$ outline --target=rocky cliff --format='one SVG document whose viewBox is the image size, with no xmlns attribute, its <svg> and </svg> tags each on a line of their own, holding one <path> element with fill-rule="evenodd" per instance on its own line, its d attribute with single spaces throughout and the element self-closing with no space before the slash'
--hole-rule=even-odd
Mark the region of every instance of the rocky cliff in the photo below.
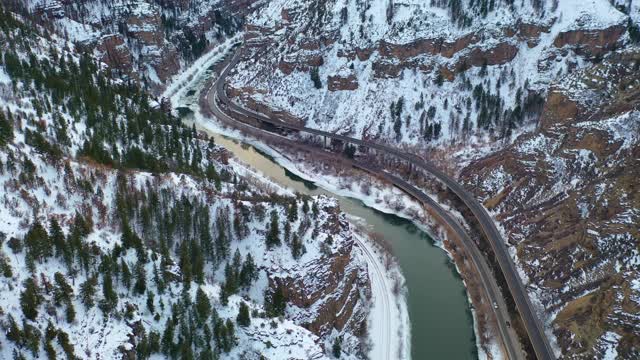
<svg viewBox="0 0 640 360">
<path fill-rule="evenodd" d="M 24 6 L 38 22 L 54 31 L 65 34 L 68 38 L 85 48 L 93 51 L 95 56 L 105 63 L 121 78 L 139 82 L 157 94 L 166 86 L 167 81 L 191 62 L 237 31 L 242 21 L 243 13 L 251 2 L 210 0 L 169 2 L 149 0 L 115 1 L 92 0 L 81 2 L 50 0 L 21 1 L 15 2 Z"/>
<path fill-rule="evenodd" d="M 419 151 L 432 147 L 445 147 L 469 142 L 483 144 L 507 141 L 539 120 L 542 101 L 551 83 L 563 76 L 600 60 L 603 56 L 627 42 L 628 16 L 605 0 L 598 0 L 588 7 L 577 1 L 496 2 L 485 12 L 471 4 L 461 4 L 460 14 L 456 15 L 451 7 L 456 1 L 425 4 L 421 1 L 327 1 L 318 2 L 300 1 L 270 1 L 248 17 L 246 37 L 252 39 L 244 55 L 245 62 L 232 80 L 232 86 L 245 96 L 239 100 L 253 107 L 265 106 L 286 113 L 309 126 L 411 146 Z"/>
</svg>

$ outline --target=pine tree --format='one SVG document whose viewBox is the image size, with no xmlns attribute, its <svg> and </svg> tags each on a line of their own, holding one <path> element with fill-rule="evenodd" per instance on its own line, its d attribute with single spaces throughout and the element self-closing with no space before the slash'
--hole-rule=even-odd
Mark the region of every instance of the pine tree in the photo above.
<svg viewBox="0 0 640 360">
<path fill-rule="evenodd" d="M 190 283 L 192 279 L 192 268 L 191 253 L 188 245 L 188 241 L 184 241 L 181 245 L 180 252 L 180 259 L 179 264 L 181 271 L 183 283 Z"/>
<path fill-rule="evenodd" d="M 41 290 L 33 278 L 27 278 L 23 284 L 24 288 L 20 295 L 20 302 L 22 310 L 26 318 L 34 321 L 38 314 L 38 308 L 42 301 Z"/>
<path fill-rule="evenodd" d="M 59 343 L 66 355 L 68 359 L 74 359 L 76 358 L 74 348 L 72 344 L 70 343 L 68 334 L 61 329 L 58 329 L 57 334 L 57 338 Z"/>
<path fill-rule="evenodd" d="M 146 291 L 147 286 L 146 285 L 146 271 L 143 263 L 142 262 L 138 262 L 136 266 L 135 273 L 136 281 L 134 285 L 134 292 L 139 295 L 143 295 Z"/>
<path fill-rule="evenodd" d="M 204 284 L 204 259 L 203 254 L 200 247 L 197 243 L 193 242 L 191 248 L 191 259 L 192 267 L 191 265 L 193 276 L 193 280 L 199 284 Z"/>
<path fill-rule="evenodd" d="M 97 285 L 97 276 L 94 275 L 87 278 L 87 280 L 83 282 L 80 286 L 80 297 L 81 301 L 86 308 L 91 308 L 95 305 L 94 298 L 95 289 Z"/>
<path fill-rule="evenodd" d="M 13 277 L 13 272 L 10 261 L 6 256 L 5 254 L 0 251 L 0 272 L 5 278 L 9 278 Z"/>
<path fill-rule="evenodd" d="M 103 299 L 100 305 L 101 309 L 106 313 L 110 312 L 117 304 L 118 298 L 117 294 L 114 289 L 113 284 L 112 274 L 108 272 L 103 275 L 103 283 L 102 287 L 103 293 Z"/>
<path fill-rule="evenodd" d="M 249 307 L 247 306 L 245 302 L 241 302 L 239 308 L 239 312 L 237 316 L 237 319 L 238 325 L 245 327 L 250 325 L 251 320 L 249 311 Z"/>
<path fill-rule="evenodd" d="M 164 331 L 162 337 L 162 342 L 161 342 L 163 354 L 168 355 L 170 354 L 174 346 L 175 325 L 172 319 L 168 319 L 166 323 Z"/>
<path fill-rule="evenodd" d="M 46 230 L 40 223 L 41 222 L 36 221 L 32 226 L 25 236 L 25 244 L 33 259 L 41 262 L 47 257 L 52 255 L 51 241 L 50 243 L 49 236 Z"/>
<path fill-rule="evenodd" d="M 332 349 L 333 356 L 336 358 L 340 358 L 342 350 L 341 349 L 341 339 L 340 337 L 336 337 L 333 344 Z"/>
<path fill-rule="evenodd" d="M 154 264 L 153 280 L 160 295 L 164 293 L 165 286 L 164 278 L 160 276 L 158 268 L 156 264 Z"/>
<path fill-rule="evenodd" d="M 312 67 L 310 71 L 310 77 L 312 81 L 315 88 L 317 89 L 321 89 L 322 87 L 322 82 L 319 75 L 319 67 Z"/>
<path fill-rule="evenodd" d="M 251 254 L 247 254 L 247 255 L 241 269 L 239 278 L 240 286 L 245 289 L 249 288 L 253 280 L 257 279 L 257 269 Z"/>
<path fill-rule="evenodd" d="M 291 247 L 292 255 L 295 260 L 299 259 L 303 252 L 303 245 L 299 238 L 298 234 L 297 233 L 293 235 L 293 238 L 291 243 Z"/>
<path fill-rule="evenodd" d="M 72 301 L 73 294 L 73 290 L 66 280 L 63 274 L 57 271 L 54 275 L 55 286 L 54 291 L 54 302 L 56 306 L 60 306 L 62 303 L 67 304 Z"/>
<path fill-rule="evenodd" d="M 45 344 L 45 352 L 49 360 L 57 360 L 57 358 L 56 351 L 51 342 L 52 341 L 47 341 Z"/>
<path fill-rule="evenodd" d="M 50 225 L 49 229 L 50 235 L 50 239 L 55 249 L 55 256 L 63 256 L 65 249 L 65 236 L 58 222 L 54 217 L 50 221 Z"/>
<path fill-rule="evenodd" d="M 307 214 L 309 211 L 309 206 L 307 197 L 304 197 L 303 202 L 302 210 L 304 214 Z"/>
<path fill-rule="evenodd" d="M 277 213 L 274 209 L 271 213 L 271 219 L 270 226 L 269 230 L 267 234 L 266 241 L 267 248 L 270 249 L 275 246 L 279 246 L 281 243 L 279 236 L 279 218 Z"/>
<path fill-rule="evenodd" d="M 199 287 L 196 293 L 196 310 L 199 318 L 204 323 L 211 313 L 211 303 L 208 297 L 201 287 Z"/>
<path fill-rule="evenodd" d="M 128 266 L 125 260 L 123 259 L 122 258 L 121 263 L 121 264 L 122 285 L 128 290 L 130 289 L 131 285 L 132 276 Z"/>
<path fill-rule="evenodd" d="M 73 304 L 74 303 L 70 301 L 66 303 L 65 317 L 66 315 L 66 320 L 68 323 L 72 323 L 75 321 L 76 313 L 75 308 Z"/>
<path fill-rule="evenodd" d="M 154 294 L 152 291 L 148 291 L 148 295 L 146 304 L 150 314 L 154 314 L 155 312 L 155 307 Z"/>
<path fill-rule="evenodd" d="M 268 316 L 273 317 L 284 316 L 287 301 L 284 292 L 282 285 L 278 285 L 273 291 L 267 289 L 267 293 L 265 297 L 265 306 Z"/>
<path fill-rule="evenodd" d="M 3 111 L 0 108 L 0 147 L 4 148 L 11 142 L 13 141 L 13 126 L 9 119 L 6 118 Z"/>
<path fill-rule="evenodd" d="M 17 344 L 23 344 L 23 336 L 22 331 L 19 327 L 12 314 L 8 314 L 8 325 L 6 326 L 5 335 L 8 340 L 13 342 Z"/>
<path fill-rule="evenodd" d="M 290 205 L 288 211 L 288 221 L 291 222 L 295 222 L 298 218 L 298 211 L 297 202 L 294 200 Z"/>
</svg>

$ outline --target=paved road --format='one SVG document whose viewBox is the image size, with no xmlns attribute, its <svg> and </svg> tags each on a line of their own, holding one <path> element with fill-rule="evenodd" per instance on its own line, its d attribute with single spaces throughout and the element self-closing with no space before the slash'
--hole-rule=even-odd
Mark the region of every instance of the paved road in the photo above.
<svg viewBox="0 0 640 360">
<path fill-rule="evenodd" d="M 237 51 L 209 91 L 207 104 L 212 105 L 210 109 L 216 116 L 224 116 L 237 122 L 236 118 L 252 119 L 281 128 L 338 140 L 355 145 L 367 147 L 391 155 L 425 171 L 439 180 L 461 199 L 477 219 L 486 238 L 490 243 L 529 336 L 538 359 L 544 360 L 556 358 L 520 278 L 507 250 L 505 243 L 492 218 L 480 203 L 456 181 L 430 163 L 419 157 L 388 146 L 289 123 L 251 111 L 237 105 L 227 97 L 225 89 L 225 80 L 231 70 L 241 58 L 241 51 Z M 478 269 L 484 282 L 489 298 L 496 302 L 500 311 L 495 311 L 503 343 L 510 358 L 519 358 L 516 346 L 505 323 L 508 318 L 506 307 L 484 258 L 475 244 L 458 222 L 450 217 L 447 212 L 421 191 L 400 178 L 377 169 L 372 169 L 359 163 L 353 165 L 368 171 L 374 171 L 375 175 L 383 177 L 432 208 L 439 209 L 438 214 L 461 238 Z M 218 105 L 217 99 L 227 109 L 223 111 Z"/>
</svg>

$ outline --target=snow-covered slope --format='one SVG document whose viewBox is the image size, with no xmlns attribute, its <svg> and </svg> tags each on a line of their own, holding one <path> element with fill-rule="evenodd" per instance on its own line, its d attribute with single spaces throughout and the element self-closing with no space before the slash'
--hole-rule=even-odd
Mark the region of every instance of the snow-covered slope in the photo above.
<svg viewBox="0 0 640 360">
<path fill-rule="evenodd" d="M 401 1 L 299 1 L 270 1 L 248 19 L 251 40 L 246 59 L 232 80 L 238 95 L 250 106 L 267 105 L 275 110 L 283 110 L 315 127 L 424 148 L 435 144 L 444 145 L 469 141 L 482 142 L 505 138 L 529 128 L 537 121 L 544 95 L 551 81 L 598 58 L 623 41 L 628 18 L 606 0 L 578 1 L 491 1 L 495 6 L 483 15 L 480 1 L 470 8 L 466 1 L 459 2 L 469 20 L 460 26 L 447 2 Z"/>
<path fill-rule="evenodd" d="M 639 83 L 637 68 L 640 52 L 636 47 L 611 54 L 600 63 L 563 78 L 551 87 L 539 130 L 519 137 L 511 146 L 478 161 L 463 170 L 462 179 L 481 198 L 505 229 L 515 258 L 521 266 L 523 276 L 529 281 L 531 294 L 544 308 L 566 358 L 612 358 L 633 359 L 639 357 L 640 290 L 638 286 L 640 258 L 640 199 L 638 189 L 640 142 Z"/>
<path fill-rule="evenodd" d="M 166 105 L 154 103 L 136 86 L 109 75 L 105 67 L 55 32 L 43 37 L 44 28 L 0 9 L 0 184 L 0 329 L 0 358 L 77 358 L 88 359 L 139 358 L 326 359 L 338 351 L 346 359 L 364 358 L 366 346 L 357 335 L 369 308 L 370 287 L 365 258 L 351 236 L 351 227 L 332 199 L 301 197 L 273 185 L 232 160 L 224 149 L 165 113 Z"/>
<path fill-rule="evenodd" d="M 85 48 L 93 50 L 95 56 L 107 64 L 122 78 L 129 77 L 134 80 L 139 81 L 155 93 L 159 93 L 170 78 L 204 53 L 235 33 L 241 21 L 233 6 L 235 2 L 223 2 L 216 0 L 182 1 L 173 2 L 142 0 L 124 0 L 112 1 L 96 0 L 77 2 L 50 0 L 21 0 L 16 2 L 46 27 L 61 34 Z"/>
</svg>

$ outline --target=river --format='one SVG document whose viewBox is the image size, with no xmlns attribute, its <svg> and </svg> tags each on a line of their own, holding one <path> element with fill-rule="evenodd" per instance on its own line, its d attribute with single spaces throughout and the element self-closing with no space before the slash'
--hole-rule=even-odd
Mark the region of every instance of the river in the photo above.
<svg viewBox="0 0 640 360">
<path fill-rule="evenodd" d="M 276 183 L 307 195 L 328 195 L 337 199 L 342 211 L 364 223 L 369 230 L 382 236 L 390 245 L 405 278 L 408 291 L 407 302 L 411 326 L 411 356 L 413 360 L 440 359 L 455 360 L 478 359 L 471 312 L 463 282 L 450 258 L 429 236 L 410 221 L 395 215 L 385 213 L 366 206 L 362 201 L 333 193 L 295 175 L 277 163 L 269 156 L 261 152 L 252 146 L 208 130 L 215 142 L 229 150 L 237 159 L 259 171 Z M 201 72 L 179 96 L 180 112 L 186 122 L 192 121 L 193 109 L 197 108 L 197 99 L 207 77 L 212 75 L 212 67 Z"/>
<path fill-rule="evenodd" d="M 254 168 L 278 184 L 308 195 L 328 195 L 337 199 L 342 211 L 364 223 L 369 230 L 381 235 L 390 244 L 404 274 L 408 291 L 407 301 L 411 326 L 411 352 L 413 360 L 432 359 L 477 359 L 472 319 L 465 288 L 452 262 L 444 251 L 436 245 L 428 235 L 408 220 L 370 208 L 359 200 L 338 195 L 302 179 L 275 162 L 271 157 L 261 152 L 252 146 L 221 135 L 209 132 L 215 142 L 229 150 L 237 159 Z"/>
</svg>

